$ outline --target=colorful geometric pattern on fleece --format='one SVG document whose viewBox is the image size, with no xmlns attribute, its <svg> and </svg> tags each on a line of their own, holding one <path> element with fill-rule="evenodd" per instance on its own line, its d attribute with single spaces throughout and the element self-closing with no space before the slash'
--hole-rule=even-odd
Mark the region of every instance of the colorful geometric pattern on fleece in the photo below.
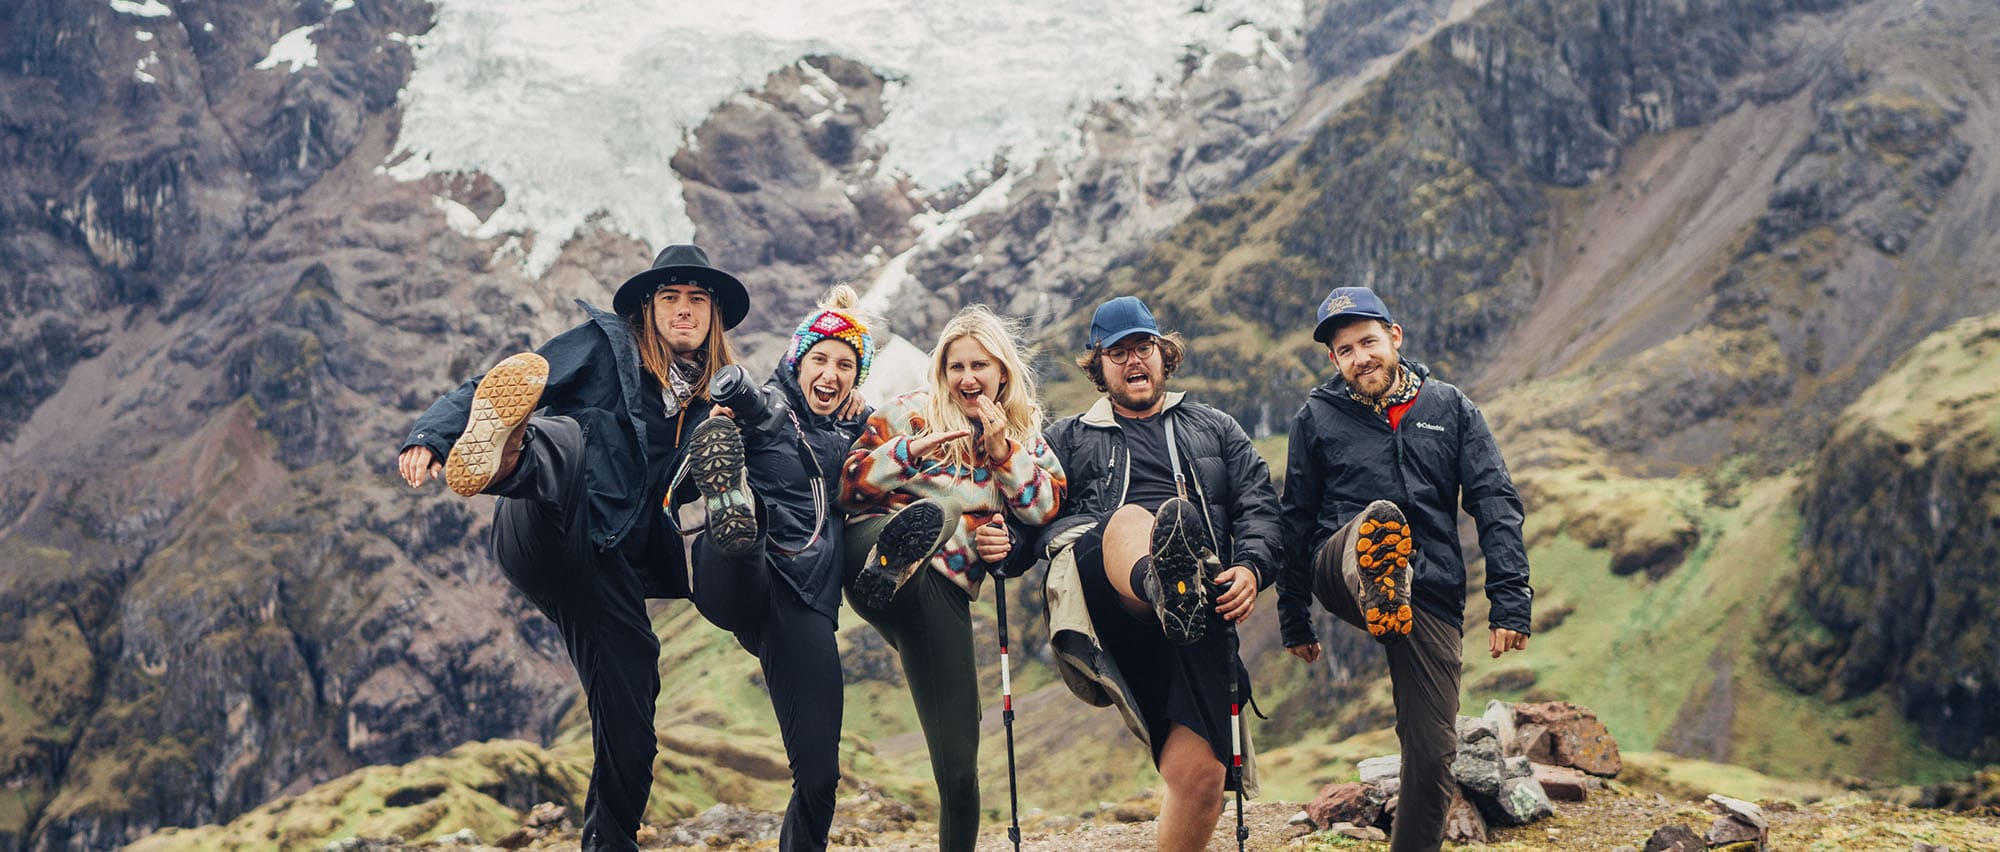
<svg viewBox="0 0 2000 852">
<path fill-rule="evenodd" d="M 929 458 L 913 458 L 909 451 L 911 438 L 926 431 L 921 411 L 928 401 L 929 391 L 916 391 L 891 399 L 874 412 L 844 464 L 839 503 L 853 521 L 889 513 L 922 498 L 948 498 L 957 502 L 963 513 L 957 530 L 930 564 L 975 597 L 986 571 L 978 564 L 972 542 L 975 530 L 1003 513 L 1029 525 L 1041 525 L 1054 516 L 1067 483 L 1059 461 L 1040 434 L 1029 447 L 1010 439 L 1009 454 L 997 464 L 968 468 Z"/>
</svg>

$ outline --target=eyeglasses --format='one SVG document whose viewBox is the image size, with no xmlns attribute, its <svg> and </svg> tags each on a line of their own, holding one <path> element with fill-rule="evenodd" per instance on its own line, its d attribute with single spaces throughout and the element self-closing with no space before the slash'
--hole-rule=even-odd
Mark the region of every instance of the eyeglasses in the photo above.
<svg viewBox="0 0 2000 852">
<path fill-rule="evenodd" d="M 1147 359 L 1153 356 L 1158 349 L 1157 342 L 1151 338 L 1128 346 L 1101 350 L 1103 356 L 1112 363 L 1122 365 L 1135 356 L 1141 359 Z"/>
</svg>

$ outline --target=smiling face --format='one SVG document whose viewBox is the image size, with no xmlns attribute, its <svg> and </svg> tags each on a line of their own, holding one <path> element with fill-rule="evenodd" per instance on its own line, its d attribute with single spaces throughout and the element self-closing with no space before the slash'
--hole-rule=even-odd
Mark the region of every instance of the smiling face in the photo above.
<svg viewBox="0 0 2000 852">
<path fill-rule="evenodd" d="M 714 313 L 711 294 L 699 286 L 684 284 L 670 284 L 659 289 L 653 296 L 653 316 L 656 331 L 676 355 L 687 355 L 700 349 L 705 345 Z"/>
<path fill-rule="evenodd" d="M 818 415 L 830 415 L 844 402 L 853 389 L 858 372 L 858 359 L 854 349 L 841 340 L 830 338 L 822 340 L 811 347 L 798 361 L 798 379 L 809 409 Z"/>
<path fill-rule="evenodd" d="M 997 403 L 1000 399 L 1000 393 L 1008 378 L 1005 370 L 994 355 L 970 336 L 962 336 L 952 341 L 946 348 L 944 356 L 944 386 L 951 390 L 954 401 L 970 420 L 978 421 L 977 398 L 982 395 Z"/>
<path fill-rule="evenodd" d="M 1117 413 L 1129 417 L 1146 417 L 1156 413 L 1164 399 L 1165 389 L 1164 362 L 1158 340 L 1150 334 L 1140 333 L 1127 336 L 1102 349 L 1100 366 L 1107 395 Z"/>
<path fill-rule="evenodd" d="M 1388 324 L 1371 318 L 1348 322 L 1336 329 L 1328 342 L 1329 356 L 1346 382 L 1356 391 L 1367 397 L 1380 398 L 1391 390 L 1400 371 L 1400 348 L 1403 338 L 1401 326 Z"/>
</svg>

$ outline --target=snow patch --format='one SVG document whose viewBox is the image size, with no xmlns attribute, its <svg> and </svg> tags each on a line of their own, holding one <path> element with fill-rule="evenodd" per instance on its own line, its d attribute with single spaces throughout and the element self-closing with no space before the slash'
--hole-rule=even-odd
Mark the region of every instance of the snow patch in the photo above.
<svg viewBox="0 0 2000 852">
<path fill-rule="evenodd" d="M 134 71 L 134 79 L 139 82 L 147 84 L 156 84 L 159 80 L 146 70 L 160 62 L 157 52 L 149 52 L 149 54 L 138 61 Z"/>
<path fill-rule="evenodd" d="M 896 81 L 885 93 L 887 117 L 874 136 L 887 148 L 883 168 L 932 189 L 953 185 L 998 155 L 1023 166 L 1064 145 L 1087 107 L 1108 98 L 1146 96 L 1179 82 L 1184 56 L 1246 50 L 1264 27 L 1296 31 L 1303 22 L 1302 0 L 944 0 L 915 5 L 895 0 L 777 0 L 730 4 L 685 0 L 522 0 L 504 4 L 438 0 L 435 27 L 413 44 L 417 66 L 401 98 L 405 114 L 396 150 L 437 171 L 482 171 L 507 188 L 507 203 L 478 229 L 488 236 L 520 228 L 538 231 L 527 270 L 539 276 L 552 263 L 563 243 L 600 212 L 604 224 L 655 246 L 695 236 L 670 159 L 716 106 L 808 55 L 835 54 L 868 64 Z"/>
<path fill-rule="evenodd" d="M 1016 182 L 1017 172 L 1009 172 L 957 207 L 943 214 L 927 211 L 913 219 L 920 229 L 919 235 L 911 247 L 887 262 L 863 295 L 857 307 L 861 310 L 879 316 L 887 316 L 903 287 L 916 283 L 916 279 L 908 270 L 909 263 L 919 251 L 935 250 L 950 236 L 960 230 L 970 218 L 983 213 L 1004 210 L 1008 198 Z M 974 258 L 973 265 L 978 265 L 980 258 Z"/>
<path fill-rule="evenodd" d="M 282 63 L 289 66 L 288 73 L 295 73 L 303 68 L 317 67 L 317 48 L 311 37 L 318 29 L 319 25 L 309 25 L 287 32 L 274 43 L 266 57 L 253 66 L 258 70 L 270 70 Z"/>
<path fill-rule="evenodd" d="M 145 42 L 149 42 L 153 40 L 155 36 L 152 32 L 144 31 L 138 31 L 134 33 L 138 41 Z"/>
<path fill-rule="evenodd" d="M 112 9 L 117 12 L 145 18 L 158 18 L 169 17 L 172 13 L 171 9 L 158 0 L 144 0 L 144 2 L 133 2 L 133 0 L 110 0 L 109 4 Z"/>
</svg>

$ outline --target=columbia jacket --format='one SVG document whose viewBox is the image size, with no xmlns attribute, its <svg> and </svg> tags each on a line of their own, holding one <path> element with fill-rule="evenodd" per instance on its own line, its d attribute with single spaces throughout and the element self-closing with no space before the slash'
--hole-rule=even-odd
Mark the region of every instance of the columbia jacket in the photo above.
<svg viewBox="0 0 2000 852">
<path fill-rule="evenodd" d="M 1282 641 L 1288 648 L 1317 641 L 1309 618 L 1312 561 L 1320 546 L 1374 499 L 1392 500 L 1412 524 L 1417 550 L 1414 568 L 1414 603 L 1428 612 L 1462 628 L 1466 577 L 1457 531 L 1457 509 L 1460 504 L 1475 521 L 1485 562 L 1491 626 L 1528 633 L 1532 595 L 1522 532 L 1523 508 L 1497 445 L 1478 408 L 1455 387 L 1432 377 L 1424 365 L 1405 361 L 1424 383 L 1394 430 L 1385 417 L 1351 398 L 1347 383 L 1337 376 L 1313 390 L 1292 423 L 1283 507 L 1285 541 L 1291 544 L 1278 591 Z"/>
<path fill-rule="evenodd" d="M 1268 588 L 1276 579 L 1280 551 L 1278 501 L 1266 465 L 1236 420 L 1213 407 L 1185 401 L 1183 392 L 1168 393 L 1161 416 L 1171 418 L 1182 463 L 1193 491 L 1189 496 L 1201 509 L 1224 565 L 1245 565 L 1257 575 L 1259 589 Z M 1098 519 L 1124 504 L 1131 462 L 1108 399 L 1101 398 L 1087 412 L 1058 421 L 1046 430 L 1047 440 L 1068 475 L 1068 491 L 1057 518 L 1043 530 L 1038 551 L 1044 551 L 1068 528 Z"/>
<path fill-rule="evenodd" d="M 805 604 L 830 618 L 836 618 L 840 599 L 842 535 L 845 517 L 836 505 L 842 466 L 849 448 L 860 434 L 870 411 L 848 420 L 812 412 L 792 370 L 781 363 L 765 386 L 767 394 L 777 394 L 785 406 L 774 406 L 765 423 L 742 423 L 748 479 L 761 504 L 768 562 Z"/>
<path fill-rule="evenodd" d="M 650 470 L 677 467 L 685 453 L 684 441 L 676 440 L 672 458 L 647 459 L 647 427 L 638 413 L 642 385 L 638 352 L 627 320 L 578 300 L 589 320 L 547 341 L 535 351 L 549 362 L 550 374 L 539 404 L 543 414 L 573 418 L 582 429 L 586 442 L 585 487 L 589 502 L 588 541 L 599 551 L 611 550 L 625 538 L 645 511 L 662 512 L 655 495 L 646 494 Z M 443 460 L 467 423 L 473 393 L 483 374 L 470 379 L 432 404 L 405 439 L 402 447 L 425 446 Z M 689 587 L 685 566 L 679 556 L 672 565 L 639 566 L 650 597 L 686 597 Z M 710 413 L 711 402 L 696 399 L 667 421 L 682 437 Z M 681 547 L 661 548 L 679 555 Z"/>
</svg>

